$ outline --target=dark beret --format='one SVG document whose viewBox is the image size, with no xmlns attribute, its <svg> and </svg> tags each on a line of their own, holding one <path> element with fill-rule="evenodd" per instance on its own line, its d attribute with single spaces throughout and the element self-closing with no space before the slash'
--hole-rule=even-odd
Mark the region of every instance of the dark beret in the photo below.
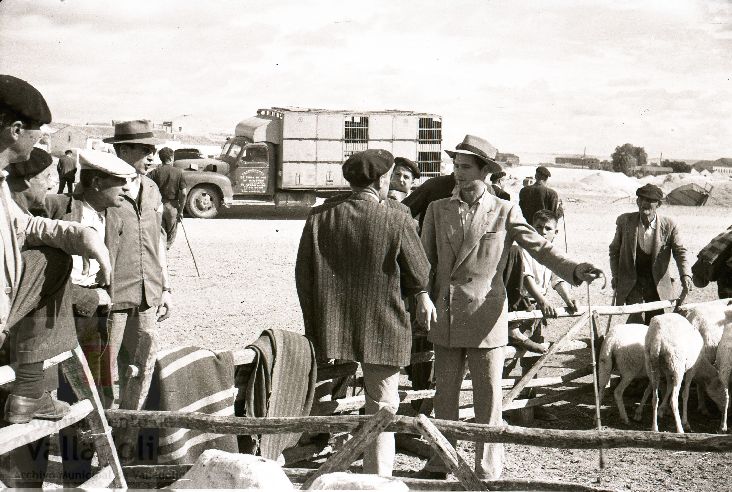
<svg viewBox="0 0 732 492">
<path fill-rule="evenodd" d="M 492 183 L 495 183 L 496 182 L 507 175 L 504 171 L 500 171 L 492 174 L 490 179 Z"/>
<path fill-rule="evenodd" d="M 361 152 L 355 153 L 348 158 L 342 167 L 343 177 L 352 185 L 362 187 L 367 186 L 375 181 L 381 176 L 387 173 L 394 163 L 393 155 L 388 151 L 380 149 L 370 149 Z"/>
<path fill-rule="evenodd" d="M 551 177 L 551 174 L 549 170 L 544 166 L 538 166 L 536 170 L 536 174 L 545 176 L 546 177 Z"/>
<path fill-rule="evenodd" d="M 394 160 L 395 165 L 400 165 L 405 167 L 411 171 L 415 179 L 420 177 L 421 175 L 418 165 L 413 161 L 409 159 L 402 157 L 395 157 Z"/>
<path fill-rule="evenodd" d="M 52 163 L 52 159 L 51 155 L 42 149 L 35 147 L 31 150 L 30 158 L 26 161 L 13 163 L 5 169 L 9 175 L 14 177 L 31 178 L 37 175 L 49 167 Z"/>
<path fill-rule="evenodd" d="M 636 196 L 646 198 L 650 200 L 661 201 L 664 195 L 662 191 L 659 187 L 649 183 L 648 183 L 641 187 L 636 190 Z"/>
<path fill-rule="evenodd" d="M 46 124 L 52 121 L 51 113 L 45 100 L 39 91 L 27 82 L 18 78 L 8 75 L 0 75 L 0 106 L 4 106 L 25 118 L 42 124 Z"/>
</svg>

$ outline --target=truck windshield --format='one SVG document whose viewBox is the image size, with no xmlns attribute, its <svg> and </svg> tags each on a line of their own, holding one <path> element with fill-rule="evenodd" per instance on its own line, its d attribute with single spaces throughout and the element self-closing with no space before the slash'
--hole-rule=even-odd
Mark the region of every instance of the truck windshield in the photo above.
<svg viewBox="0 0 732 492">
<path fill-rule="evenodd" d="M 242 148 L 240 144 L 235 141 L 233 141 L 226 145 L 225 146 L 221 156 L 227 156 L 234 160 L 236 160 L 241 152 Z"/>
</svg>

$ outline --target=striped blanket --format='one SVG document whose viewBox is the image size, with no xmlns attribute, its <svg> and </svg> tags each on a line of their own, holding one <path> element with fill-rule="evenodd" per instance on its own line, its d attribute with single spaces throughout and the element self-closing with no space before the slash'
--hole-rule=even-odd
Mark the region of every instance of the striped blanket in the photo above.
<svg viewBox="0 0 732 492">
<path fill-rule="evenodd" d="M 196 347 L 181 347 L 159 352 L 150 393 L 145 408 L 151 409 L 187 412 L 196 412 L 220 416 L 233 416 L 236 391 L 234 384 L 234 366 L 231 352 L 216 353 Z M 157 464 L 175 464 L 194 463 L 200 454 L 207 449 L 217 449 L 232 452 L 238 452 L 236 436 L 210 433 L 195 430 L 167 428 L 159 430 L 157 437 Z"/>
</svg>

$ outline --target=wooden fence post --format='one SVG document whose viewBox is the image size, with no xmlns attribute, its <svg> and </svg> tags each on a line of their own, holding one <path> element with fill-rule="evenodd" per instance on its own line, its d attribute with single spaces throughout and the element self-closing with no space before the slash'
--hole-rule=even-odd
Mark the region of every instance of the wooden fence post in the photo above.
<svg viewBox="0 0 732 492">
<path fill-rule="evenodd" d="M 425 415 L 421 414 L 416 417 L 415 425 L 420 432 L 428 441 L 443 461 L 455 475 L 466 490 L 489 490 L 486 486 L 466 463 L 456 450 Z"/>
<path fill-rule="evenodd" d="M 347 470 L 350 465 L 357 459 L 359 455 L 377 434 L 383 431 L 395 419 L 395 413 L 391 408 L 384 407 L 357 428 L 353 435 L 353 438 L 343 445 L 343 447 L 323 463 L 313 475 L 309 477 L 303 485 L 301 490 L 309 490 L 317 478 L 325 474 L 335 472 Z"/>
</svg>

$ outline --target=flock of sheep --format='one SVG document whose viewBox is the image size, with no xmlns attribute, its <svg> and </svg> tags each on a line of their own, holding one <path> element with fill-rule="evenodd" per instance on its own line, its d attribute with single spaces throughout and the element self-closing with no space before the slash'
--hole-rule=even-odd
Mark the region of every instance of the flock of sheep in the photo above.
<svg viewBox="0 0 732 492">
<path fill-rule="evenodd" d="M 615 325 L 608 330 L 601 348 L 598 365 L 598 378 L 601 401 L 612 372 L 620 373 L 621 379 L 613 393 L 623 422 L 629 423 L 623 400 L 623 393 L 634 378 L 648 377 L 649 384 L 634 415 L 634 420 L 639 421 L 648 396 L 652 395 L 652 431 L 658 431 L 658 415 L 662 416 L 670 404 L 677 432 L 690 431 L 687 416 L 687 404 L 692 380 L 697 383 L 699 411 L 704 415 L 709 415 L 705 405 L 705 393 L 716 403 L 721 412 L 720 433 L 726 432 L 729 401 L 729 384 L 732 371 L 732 301 L 710 303 L 691 308 L 681 314 L 671 313 L 653 317 L 649 326 L 638 324 L 627 324 Z M 658 406 L 658 392 L 662 377 L 666 382 L 666 390 L 660 410 Z M 682 384 L 682 417 L 678 405 Z"/>
</svg>

